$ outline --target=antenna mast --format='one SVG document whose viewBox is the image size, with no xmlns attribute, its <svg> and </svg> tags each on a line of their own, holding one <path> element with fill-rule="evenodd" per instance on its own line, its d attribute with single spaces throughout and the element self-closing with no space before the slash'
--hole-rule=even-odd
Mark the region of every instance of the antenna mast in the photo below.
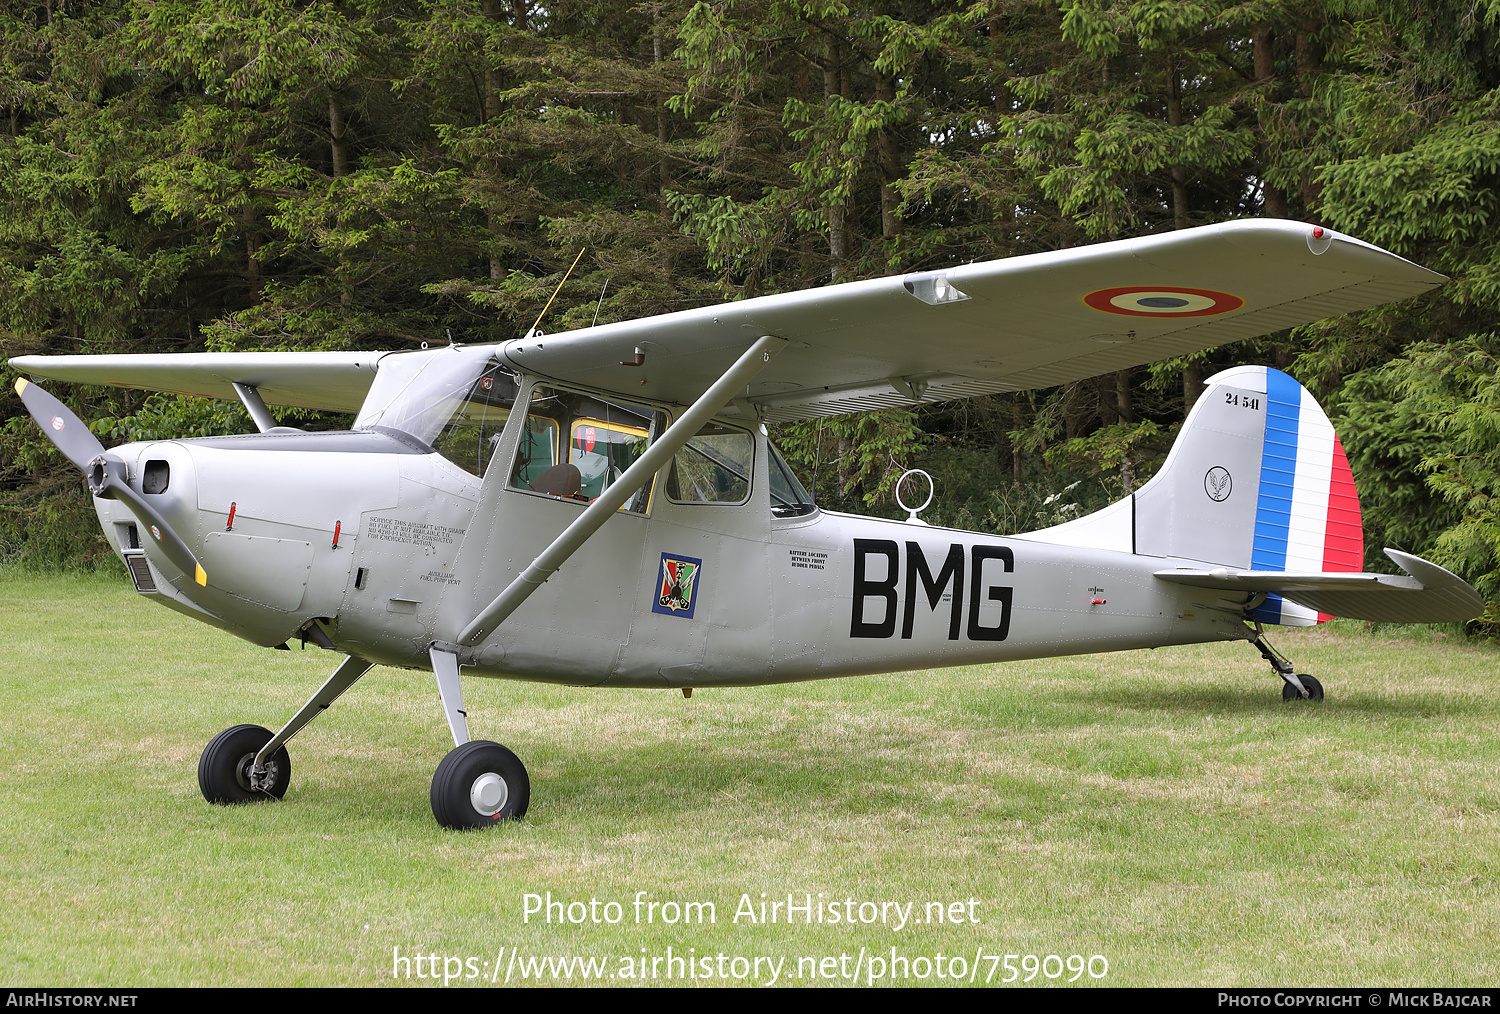
<svg viewBox="0 0 1500 1014">
<path fill-rule="evenodd" d="M 526 337 L 533 337 L 537 332 L 537 328 L 547 311 L 581 258 L 587 247 L 580 249 L 579 253 L 561 281 L 537 318 L 531 330 L 527 333 Z"/>
</svg>

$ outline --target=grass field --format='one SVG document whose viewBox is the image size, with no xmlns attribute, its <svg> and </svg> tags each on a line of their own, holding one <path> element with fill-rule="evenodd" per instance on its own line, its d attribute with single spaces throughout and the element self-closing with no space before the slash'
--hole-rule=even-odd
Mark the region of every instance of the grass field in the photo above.
<svg viewBox="0 0 1500 1014">
<path fill-rule="evenodd" d="M 292 786 L 284 803 L 233 808 L 208 806 L 196 787 L 197 756 L 210 736 L 240 721 L 279 726 L 334 667 L 334 653 L 261 650 L 151 604 L 119 580 L 0 574 L 0 726 L 0 892 L 0 981 L 7 985 L 382 985 L 487 984 L 489 977 L 582 982 L 582 966 L 537 965 L 540 958 L 597 958 L 610 981 L 788 983 L 879 981 L 928 985 L 1006 979 L 1005 954 L 1032 986 L 1071 979 L 1108 985 L 1493 985 L 1499 978 L 1500 721 L 1495 650 L 1431 632 L 1368 633 L 1355 626 L 1278 633 L 1273 642 L 1329 690 L 1323 705 L 1284 705 L 1270 670 L 1245 644 L 1173 649 L 757 689 L 701 690 L 689 701 L 667 692 L 589 691 L 473 679 L 464 681 L 473 734 L 514 748 L 532 774 L 532 808 L 525 821 L 482 833 L 446 833 L 433 823 L 427 797 L 434 766 L 451 745 L 430 674 L 377 668 L 291 744 Z M 743 895 L 758 909 L 811 894 L 813 923 L 735 920 Z M 526 895 L 548 895 L 575 907 L 527 916 Z"/>
</svg>

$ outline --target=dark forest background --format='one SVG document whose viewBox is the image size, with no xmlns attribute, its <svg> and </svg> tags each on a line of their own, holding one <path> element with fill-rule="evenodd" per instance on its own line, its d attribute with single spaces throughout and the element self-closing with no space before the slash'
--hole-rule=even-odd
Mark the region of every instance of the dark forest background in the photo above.
<svg viewBox="0 0 1500 1014">
<path fill-rule="evenodd" d="M 1429 297 L 1060 388 L 782 427 L 776 435 L 826 506 L 895 515 L 889 488 L 904 467 L 925 467 L 938 478 L 932 521 L 1006 533 L 1074 516 L 1139 485 L 1160 462 L 1205 376 L 1241 362 L 1286 369 L 1321 398 L 1342 433 L 1364 501 L 1370 568 L 1387 570 L 1382 544 L 1426 554 L 1476 582 L 1492 604 L 1480 632 L 1500 624 L 1500 204 L 1500 0 L 1292 2 L 835 2 L 831 0 L 432 0 L 305 3 L 264 0 L 9 0 L 0 14 L 0 340 L 5 355 L 216 350 L 401 348 L 424 342 L 508 340 L 527 329 L 581 248 L 587 249 L 542 327 L 550 332 L 737 298 L 1259 216 L 1326 224 L 1453 276 Z M 0 404 L 0 562 L 49 568 L 110 560 L 79 478 L 26 419 L 7 372 Z M 107 442 L 252 429 L 239 405 L 53 384 Z"/>
</svg>

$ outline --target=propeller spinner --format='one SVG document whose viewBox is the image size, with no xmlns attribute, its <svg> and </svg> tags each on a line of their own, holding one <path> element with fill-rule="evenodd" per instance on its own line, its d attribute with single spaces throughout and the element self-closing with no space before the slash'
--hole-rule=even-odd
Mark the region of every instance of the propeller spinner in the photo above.
<svg viewBox="0 0 1500 1014">
<path fill-rule="evenodd" d="M 195 582 L 201 586 L 207 585 L 207 574 L 187 545 L 171 528 L 159 512 L 128 484 L 126 464 L 121 460 L 107 453 L 101 442 L 61 401 L 40 387 L 22 378 L 16 381 L 15 389 L 32 418 L 63 455 L 83 472 L 93 496 L 121 501 L 148 531 L 168 559 L 185 573 L 193 574 Z"/>
</svg>

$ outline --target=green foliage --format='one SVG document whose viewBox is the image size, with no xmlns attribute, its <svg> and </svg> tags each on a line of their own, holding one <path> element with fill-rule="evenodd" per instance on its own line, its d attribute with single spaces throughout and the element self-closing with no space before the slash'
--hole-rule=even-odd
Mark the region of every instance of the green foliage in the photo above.
<svg viewBox="0 0 1500 1014">
<path fill-rule="evenodd" d="M 1046 451 L 1046 461 L 1055 467 L 1071 467 L 1075 469 L 1091 469 L 1100 473 L 1117 473 L 1124 493 L 1129 493 L 1147 479 L 1165 457 L 1175 432 L 1149 420 L 1136 423 L 1118 423 L 1102 427 L 1083 437 L 1078 437 Z"/>
<path fill-rule="evenodd" d="M 98 418 L 90 422 L 90 429 L 109 444 L 243 433 L 255 429 L 241 404 L 179 395 L 156 394 L 149 397 L 139 409 L 127 416 Z"/>
<path fill-rule="evenodd" d="M 1082 479 L 1059 504 L 1098 505 L 1151 474 L 1202 377 L 1236 362 L 1267 361 L 1294 372 L 1334 409 L 1363 489 L 1372 543 L 1388 539 L 1486 574 L 1484 493 L 1480 428 L 1459 406 L 1487 404 L 1478 354 L 1500 308 L 1500 5 L 1346 0 L 1331 4 L 1145 0 L 915 0 L 858 7 L 834 0 L 527 3 L 522 0 L 314 0 L 93 0 L 0 11 L 0 337 L 8 354 L 410 347 L 424 342 L 506 340 L 529 328 L 582 248 L 585 252 L 541 326 L 553 332 L 760 294 L 1265 214 L 1320 221 L 1453 275 L 1453 284 L 1428 298 L 1066 388 L 785 427 L 785 444 L 827 505 L 890 512 L 889 485 L 906 466 L 945 470 L 939 515 L 987 531 L 1033 527 L 1056 513 L 1046 499 Z M 9 390 L 0 391 L 0 487 L 11 543 L 48 560 L 89 528 L 72 471 L 25 419 Z M 81 388 L 65 397 L 109 441 L 245 429 L 238 407 Z M 1441 398 L 1414 378 L 1441 376 Z"/>
<path fill-rule="evenodd" d="M 1325 206 L 1331 222 L 1338 228 L 1359 228 L 1367 239 L 1409 256 L 1421 257 L 1435 267 L 1461 275 L 1456 298 L 1500 305 L 1500 261 L 1493 238 L 1500 206 L 1500 89 L 1451 109 L 1423 132 L 1420 140 L 1397 151 L 1377 153 L 1326 167 L 1323 173 Z"/>
<path fill-rule="evenodd" d="M 1404 401 L 1420 414 L 1440 439 L 1429 446 L 1420 463 L 1432 490 L 1460 516 L 1457 524 L 1445 528 L 1436 540 L 1434 559 L 1472 581 L 1490 603 L 1486 614 L 1476 623 L 1493 635 L 1500 631 L 1500 338 L 1492 333 L 1445 345 L 1423 343 L 1411 347 L 1404 358 L 1392 364 L 1388 373 Z"/>
<path fill-rule="evenodd" d="M 833 507 L 846 503 L 874 506 L 884 500 L 894 484 L 911 465 L 924 440 L 914 411 L 890 409 L 874 412 L 801 421 L 783 426 L 776 435 L 780 446 L 818 501 Z"/>
<path fill-rule="evenodd" d="M 1431 401 L 1402 395 L 1398 387 L 1398 363 L 1387 367 L 1364 370 L 1347 378 L 1337 394 L 1325 402 L 1325 409 L 1339 434 L 1359 492 L 1365 536 L 1365 569 L 1393 573 L 1393 567 L 1382 551 L 1386 545 L 1424 556 L 1434 552 L 1440 534 L 1458 520 L 1458 512 L 1428 487 L 1423 461 L 1442 449 L 1444 441 Z"/>
<path fill-rule="evenodd" d="M 926 455 L 921 466 L 933 476 L 935 491 L 932 506 L 922 513 L 922 519 L 934 525 L 998 535 L 1011 535 L 1047 528 L 1097 511 L 1120 497 L 1123 492 L 1115 476 L 1033 468 L 1020 478 L 1000 474 L 993 456 L 960 448 L 941 448 Z"/>
<path fill-rule="evenodd" d="M 0 490 L 0 562 L 33 571 L 103 570 L 123 574 L 123 569 L 104 539 L 93 504 L 82 479 L 75 470 L 72 481 L 49 482 L 45 487 L 25 490 Z"/>
<path fill-rule="evenodd" d="M 1035 73 L 1015 78 L 1010 85 L 1022 101 L 1021 108 L 1001 120 L 993 153 L 1014 159 L 1017 169 L 1036 180 L 1041 196 L 1095 241 L 1151 229 L 1169 208 L 1176 229 L 1202 220 L 1185 204 L 1187 179 L 1204 180 L 1242 165 L 1254 154 L 1255 136 L 1236 108 L 1238 89 L 1223 74 L 1232 65 L 1236 38 L 1222 28 L 1217 4 L 1178 4 L 1154 1 L 1129 4 L 1071 0 L 1062 4 L 1061 36 L 1078 48 Z M 1238 202 L 1243 195 L 1230 189 L 1212 199 Z M 1198 206 L 1216 188 L 1199 187 Z"/>
<path fill-rule="evenodd" d="M 900 101 L 853 102 L 836 93 L 819 102 L 788 98 L 782 115 L 792 139 L 803 144 L 803 157 L 789 166 L 801 184 L 797 223 L 805 228 L 817 228 L 821 221 L 816 213 L 849 200 L 857 179 L 870 157 L 872 146 L 877 135 L 898 125 L 911 114 Z"/>
<path fill-rule="evenodd" d="M 776 235 L 776 230 L 765 207 L 759 204 L 741 205 L 728 195 L 713 197 L 701 194 L 670 191 L 664 197 L 677 225 L 703 245 L 708 265 L 715 271 L 726 274 L 735 270 L 741 274 L 751 265 L 763 265 L 771 253 L 769 241 Z"/>
</svg>

